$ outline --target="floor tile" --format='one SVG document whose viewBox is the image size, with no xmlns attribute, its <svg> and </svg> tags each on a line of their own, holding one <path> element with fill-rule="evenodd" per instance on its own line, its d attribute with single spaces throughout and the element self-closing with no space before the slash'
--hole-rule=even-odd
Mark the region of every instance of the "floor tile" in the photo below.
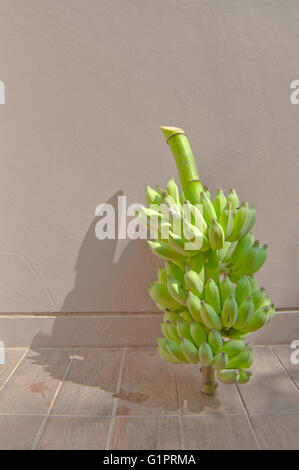
<svg viewBox="0 0 299 470">
<path fill-rule="evenodd" d="M 5 349 L 5 362 L 4 364 L 0 364 L 0 387 L 2 386 L 23 356 L 26 350 L 27 349 Z"/>
<path fill-rule="evenodd" d="M 202 381 L 200 369 L 200 365 L 178 365 L 176 368 L 178 378 L 179 396 L 180 406 L 183 414 L 230 414 L 234 413 L 239 414 L 245 414 L 244 409 L 237 389 L 232 385 L 226 385 L 219 383 L 216 392 L 215 396 L 210 396 L 201 392 L 200 390 Z"/>
<path fill-rule="evenodd" d="M 58 414 L 91 415 L 112 415 L 113 395 L 116 391 L 116 387 L 119 376 L 120 366 L 123 353 L 122 350 L 79 349 L 76 353 L 73 359 L 64 382 L 61 387 L 52 409 L 50 413 Z"/>
<path fill-rule="evenodd" d="M 249 382 L 243 385 L 238 386 L 249 413 L 272 414 L 295 412 L 299 410 L 299 392 L 295 385 L 290 379 L 275 356 L 268 347 L 256 347 L 254 350 L 255 361 L 251 369 L 253 374 Z"/>
<path fill-rule="evenodd" d="M 78 417 L 64 416 L 60 417 L 54 416 L 49 416 L 39 441 L 37 445 L 37 449 L 57 450 L 100 450 L 105 449 L 109 426 L 110 418 L 96 417 Z"/>
<path fill-rule="evenodd" d="M 186 416 L 182 417 L 183 432 L 184 436 L 185 449 L 213 450 L 215 449 L 234 450 L 257 449 L 258 447 L 253 434 L 251 430 L 246 417 L 237 415 L 211 415 L 209 416 Z"/>
<path fill-rule="evenodd" d="M 297 385 L 299 388 L 299 363 L 295 364 L 294 365 L 291 361 L 291 354 L 295 352 L 295 350 L 290 348 L 290 346 L 273 346 L 272 348 L 275 353 L 294 381 Z M 299 353 L 295 355 L 297 360 L 299 359 Z M 298 347 L 297 350 L 298 352 Z"/>
<path fill-rule="evenodd" d="M 119 398 L 117 405 L 117 415 L 148 415 L 173 414 L 178 412 L 177 388 L 176 386 L 175 365 L 166 362 L 162 360 L 155 349 L 129 349 L 126 353 L 120 391 L 115 397 Z"/>
<path fill-rule="evenodd" d="M 0 412 L 21 413 L 46 413 L 49 407 L 60 380 L 62 379 L 71 354 L 71 350 L 40 350 L 33 352 L 29 352 L 26 356 L 4 388 L 0 392 Z"/>
<path fill-rule="evenodd" d="M 27 450 L 31 449 L 36 435 L 44 418 L 43 416 L 39 415 L 31 416 L 33 415 L 0 415 L 0 450 Z"/>
<path fill-rule="evenodd" d="M 179 418 L 174 416 L 160 417 L 156 416 L 154 417 L 139 417 L 135 418 L 131 417 L 123 417 L 115 419 L 113 435 L 110 445 L 110 449 L 115 450 L 161 450 L 180 449 L 181 445 L 179 423 Z"/>
<path fill-rule="evenodd" d="M 293 415 L 277 415 L 273 416 L 255 415 L 250 417 L 259 440 L 263 449 L 286 450 L 299 450 L 299 414 L 295 414 Z"/>
</svg>

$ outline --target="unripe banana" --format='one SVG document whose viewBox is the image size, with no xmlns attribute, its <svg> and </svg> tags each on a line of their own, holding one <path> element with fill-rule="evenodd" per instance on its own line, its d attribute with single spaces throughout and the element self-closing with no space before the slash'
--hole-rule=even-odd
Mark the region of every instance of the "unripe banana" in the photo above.
<svg viewBox="0 0 299 470">
<path fill-rule="evenodd" d="M 204 287 L 203 283 L 200 277 L 195 271 L 190 268 L 190 266 L 186 266 L 186 269 L 184 279 L 186 285 L 189 290 L 194 294 L 201 298 L 203 293 Z"/>
<path fill-rule="evenodd" d="M 230 247 L 231 243 L 229 242 L 224 242 L 223 247 L 217 252 L 219 259 L 220 262 L 223 262 L 227 252 Z"/>
<path fill-rule="evenodd" d="M 255 241 L 253 245 L 247 252 L 245 255 L 242 260 L 242 268 L 244 273 L 247 274 L 252 274 L 255 267 L 260 254 L 259 241 Z"/>
<path fill-rule="evenodd" d="M 181 340 L 180 347 L 182 352 L 189 363 L 198 363 L 199 361 L 198 354 L 198 350 L 197 348 L 192 341 L 186 338 L 182 337 Z"/>
<path fill-rule="evenodd" d="M 208 343 L 203 341 L 198 351 L 199 359 L 201 363 L 204 367 L 210 366 L 213 360 L 213 354 L 212 349 Z"/>
<path fill-rule="evenodd" d="M 167 309 L 165 309 L 165 312 L 163 316 L 163 322 L 165 322 L 169 321 L 171 323 L 175 323 L 176 325 L 177 320 L 180 318 L 178 313 L 171 311 Z"/>
<path fill-rule="evenodd" d="M 200 312 L 201 312 L 201 306 L 200 299 L 190 291 L 188 292 L 187 305 L 190 313 L 194 321 L 201 323 L 203 323 Z"/>
<path fill-rule="evenodd" d="M 177 360 L 182 363 L 186 363 L 188 362 L 184 354 L 182 353 L 180 344 L 177 343 L 177 342 L 166 340 L 165 344 L 166 342 L 167 351 L 174 360 Z"/>
<path fill-rule="evenodd" d="M 211 305 L 207 304 L 203 299 L 201 302 L 200 315 L 202 320 L 207 327 L 211 329 L 221 330 L 222 326 L 221 321 L 219 316 L 216 312 Z"/>
<path fill-rule="evenodd" d="M 205 280 L 204 263 L 204 254 L 202 253 L 200 253 L 190 259 L 189 264 L 192 270 L 196 272 L 199 276 L 203 284 L 204 284 Z"/>
<path fill-rule="evenodd" d="M 233 241 L 237 240 L 243 236 L 241 232 L 244 232 L 244 227 L 249 216 L 249 209 L 248 205 L 245 201 L 237 210 L 236 208 L 234 219 L 232 231 L 231 235 L 228 238 L 229 241 Z"/>
<path fill-rule="evenodd" d="M 179 343 L 180 341 L 180 337 L 177 331 L 176 325 L 172 323 L 167 321 L 168 322 L 163 322 L 160 324 L 161 328 L 161 330 L 164 335 L 168 340 L 175 341 Z"/>
<path fill-rule="evenodd" d="M 217 376 L 220 381 L 225 384 L 232 384 L 237 383 L 237 382 L 239 378 L 239 374 L 238 370 L 227 369 L 223 369 L 219 371 L 218 370 Z"/>
<path fill-rule="evenodd" d="M 190 323 L 189 323 L 182 319 L 179 319 L 177 322 L 177 330 L 179 337 L 183 337 L 188 339 L 191 341 L 192 341 L 192 337 L 190 331 Z"/>
<path fill-rule="evenodd" d="M 231 235 L 233 227 L 234 219 L 234 213 L 231 207 L 231 202 L 228 202 L 228 204 L 226 208 L 222 211 L 219 218 L 219 222 L 223 229 L 225 236 L 226 240 L 227 238 L 228 240 Z"/>
<path fill-rule="evenodd" d="M 166 214 L 173 212 L 180 212 L 180 204 L 178 200 L 178 203 L 176 203 L 172 196 L 165 191 L 163 191 L 162 196 L 162 200 L 160 205 L 160 209 L 163 215 L 166 217 Z"/>
<path fill-rule="evenodd" d="M 202 325 L 198 323 L 193 321 L 190 325 L 190 331 L 192 338 L 193 342 L 195 343 L 197 347 L 200 347 L 202 343 L 203 342 L 207 342 L 207 335 Z"/>
<path fill-rule="evenodd" d="M 230 260 L 231 256 L 235 249 L 238 243 L 238 241 L 233 241 L 235 242 L 227 242 L 229 243 L 229 247 L 223 259 L 223 262 L 226 264 L 228 264 Z"/>
<path fill-rule="evenodd" d="M 213 354 L 217 354 L 221 351 L 223 344 L 223 342 L 221 334 L 220 335 L 219 331 L 212 329 L 209 334 L 208 339 L 208 343 L 210 346 L 212 350 Z"/>
<path fill-rule="evenodd" d="M 234 211 L 239 207 L 240 203 L 239 198 L 234 188 L 230 189 L 229 193 L 226 200 L 231 202 L 233 211 Z"/>
<path fill-rule="evenodd" d="M 234 296 L 235 296 L 235 287 L 233 283 L 230 280 L 227 274 L 228 273 L 224 273 L 223 278 L 220 284 L 220 288 L 221 300 L 223 306 L 226 299 L 230 294 Z"/>
<path fill-rule="evenodd" d="M 248 338 L 249 333 L 245 333 L 232 327 L 233 328 L 231 328 L 225 332 L 225 336 L 231 340 L 244 340 L 247 336 Z"/>
<path fill-rule="evenodd" d="M 271 300 L 269 296 L 266 296 L 261 306 L 261 307 L 270 306 L 271 304 Z"/>
<path fill-rule="evenodd" d="M 187 298 L 188 294 L 187 290 L 182 287 L 178 281 L 174 279 L 170 276 L 167 276 L 167 285 L 168 291 L 171 296 L 174 300 L 182 305 L 186 305 L 187 303 Z"/>
<path fill-rule="evenodd" d="M 198 228 L 201 232 L 205 234 L 207 230 L 207 224 L 204 218 L 203 213 L 202 204 L 192 205 L 188 200 L 184 201 L 183 210 L 183 214 L 185 219 L 192 225 L 193 225 Z"/>
<path fill-rule="evenodd" d="M 250 233 L 244 237 L 237 241 L 235 247 L 230 256 L 229 261 L 229 266 L 233 266 L 241 261 L 243 257 L 249 249 L 250 249 L 254 242 L 254 236 Z M 240 267 L 238 263 L 237 268 Z"/>
<path fill-rule="evenodd" d="M 258 310 L 260 308 L 264 301 L 266 296 L 265 293 L 265 288 L 261 288 L 252 293 L 252 298 L 254 306 L 254 310 Z"/>
<path fill-rule="evenodd" d="M 230 328 L 236 323 L 238 316 L 238 306 L 233 294 L 229 294 L 229 296 L 225 299 L 221 313 L 221 321 L 224 328 Z"/>
<path fill-rule="evenodd" d="M 250 232 L 253 227 L 256 220 L 256 208 L 254 207 L 250 207 L 249 209 L 248 216 L 244 225 L 241 231 L 240 235 L 243 237 Z"/>
<path fill-rule="evenodd" d="M 243 333 L 251 332 L 255 331 L 265 325 L 269 319 L 269 312 L 270 308 L 269 306 L 265 306 L 256 311 L 251 314 L 246 322 L 241 329 Z"/>
<path fill-rule="evenodd" d="M 248 370 L 241 370 L 240 369 L 239 374 L 238 384 L 243 384 L 247 383 L 250 379 L 252 375 L 252 372 Z"/>
<path fill-rule="evenodd" d="M 207 224 L 210 224 L 213 218 L 217 219 L 217 215 L 213 205 L 211 201 L 207 196 L 205 192 L 202 191 L 200 194 L 200 202 L 203 206 L 203 214 Z"/>
<path fill-rule="evenodd" d="M 214 280 L 211 277 L 207 282 L 205 288 L 204 294 L 205 296 L 205 300 L 207 304 L 211 305 L 218 315 L 219 315 L 221 310 L 220 293 L 217 285 Z"/>
<path fill-rule="evenodd" d="M 207 185 L 204 185 L 203 190 L 205 194 L 208 199 L 211 199 L 210 193 L 208 188 Z"/>
<path fill-rule="evenodd" d="M 179 190 L 174 178 L 173 176 L 168 182 L 166 188 L 167 193 L 171 196 L 175 203 L 175 204 L 179 205 L 180 203 Z"/>
<path fill-rule="evenodd" d="M 222 349 L 228 356 L 229 358 L 233 357 L 237 355 L 243 351 L 247 348 L 247 344 L 243 341 L 238 339 L 233 339 L 235 340 L 231 340 L 224 344 L 223 348 Z"/>
<path fill-rule="evenodd" d="M 263 265 L 266 259 L 267 255 L 267 245 L 263 245 L 262 248 L 259 249 L 259 253 L 257 258 L 255 262 L 248 267 L 245 271 L 245 272 L 252 273 L 256 273 Z"/>
<path fill-rule="evenodd" d="M 219 371 L 226 368 L 229 360 L 227 354 L 223 351 L 215 355 L 213 360 L 212 365 L 215 369 Z"/>
<path fill-rule="evenodd" d="M 229 369 L 237 369 L 235 368 L 241 369 L 245 369 L 249 368 L 252 364 L 254 359 L 252 351 L 249 349 L 245 349 L 247 350 L 243 351 L 239 354 L 230 359 L 229 360 L 227 367 Z"/>
<path fill-rule="evenodd" d="M 181 270 L 177 265 L 170 261 L 166 261 L 165 266 L 167 274 L 178 281 L 182 284 L 184 283 L 184 271 Z"/>
<path fill-rule="evenodd" d="M 209 239 L 210 245 L 213 250 L 219 250 L 223 247 L 225 238 L 224 232 L 222 226 L 217 222 L 215 218 L 213 218 L 209 227 Z"/>
<path fill-rule="evenodd" d="M 186 240 L 175 235 L 170 231 L 169 234 L 169 238 L 168 242 L 170 247 L 180 255 L 181 255 L 187 258 L 191 256 L 193 256 L 197 254 L 198 250 L 194 244 L 194 246 L 192 250 L 187 250 L 186 247 Z"/>
<path fill-rule="evenodd" d="M 146 189 L 146 201 L 148 205 L 149 206 L 155 204 L 155 205 L 159 205 L 160 204 L 162 199 L 160 194 L 155 190 L 149 186 L 147 186 Z"/>
<path fill-rule="evenodd" d="M 159 266 L 158 269 L 158 281 L 162 284 L 166 286 L 167 286 L 167 273 L 165 269 L 161 266 Z"/>
<path fill-rule="evenodd" d="M 235 289 L 235 297 L 238 304 L 240 306 L 243 301 L 250 295 L 251 295 L 251 289 L 249 281 L 247 276 L 245 275 L 244 274 L 238 282 Z"/>
<path fill-rule="evenodd" d="M 217 189 L 215 199 L 214 197 L 213 204 L 214 208 L 217 215 L 218 220 L 220 216 L 226 205 L 227 201 L 223 191 L 222 189 Z"/>
<path fill-rule="evenodd" d="M 238 316 L 237 320 L 234 325 L 234 328 L 237 329 L 242 330 L 242 329 L 248 320 L 251 315 L 252 315 L 254 311 L 254 307 L 253 303 L 252 298 L 251 296 L 248 296 L 241 304 L 238 309 Z"/>
<path fill-rule="evenodd" d="M 185 264 L 185 258 L 181 255 L 176 252 L 167 244 L 160 241 L 153 241 L 149 240 L 148 243 L 153 253 L 157 256 L 162 259 L 171 261 L 175 263 L 177 265 L 183 270 L 184 270 Z"/>
<path fill-rule="evenodd" d="M 154 281 L 148 291 L 153 301 L 158 304 L 164 309 L 167 308 L 170 310 L 175 311 L 179 309 L 181 309 L 181 305 L 172 298 L 169 294 L 167 289 L 164 285 Z"/>
<path fill-rule="evenodd" d="M 193 322 L 194 321 L 192 316 L 190 314 L 188 310 L 183 310 L 185 311 L 179 312 L 179 317 L 188 322 L 189 323 Z"/>
<path fill-rule="evenodd" d="M 250 281 L 251 291 L 252 293 L 256 291 L 258 287 L 256 278 L 255 277 L 253 274 L 249 274 L 248 277 L 249 283 Z"/>
<path fill-rule="evenodd" d="M 168 362 L 178 364 L 181 362 L 175 359 L 171 356 L 170 355 L 168 351 L 163 351 L 159 346 L 157 349 L 162 359 L 166 360 Z"/>
</svg>

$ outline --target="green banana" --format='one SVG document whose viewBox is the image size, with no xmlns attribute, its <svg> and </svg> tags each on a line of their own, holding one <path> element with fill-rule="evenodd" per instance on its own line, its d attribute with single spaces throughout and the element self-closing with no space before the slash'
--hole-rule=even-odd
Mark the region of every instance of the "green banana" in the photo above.
<svg viewBox="0 0 299 470">
<path fill-rule="evenodd" d="M 250 367 L 252 365 L 253 361 L 253 355 L 252 351 L 249 348 L 230 359 L 229 360 L 227 367 L 229 369 L 246 369 Z"/>
<path fill-rule="evenodd" d="M 167 308 L 170 310 L 175 311 L 181 308 L 181 304 L 175 301 L 170 295 L 166 286 L 157 282 L 153 282 L 151 286 L 148 290 L 149 293 L 153 301 L 158 304 L 164 309 Z"/>
<path fill-rule="evenodd" d="M 270 308 L 269 306 L 265 306 L 256 311 L 252 312 L 252 313 L 249 317 L 246 322 L 241 329 L 243 333 L 251 332 L 255 331 L 263 326 L 268 322 L 269 318 L 269 312 Z"/>
<path fill-rule="evenodd" d="M 248 370 L 239 370 L 239 375 L 238 384 L 243 384 L 247 383 L 250 379 L 252 375 L 252 372 Z"/>
<path fill-rule="evenodd" d="M 221 351 L 223 344 L 223 342 L 221 334 L 220 335 L 219 331 L 212 329 L 209 334 L 208 337 L 208 343 L 210 346 L 212 350 L 213 354 L 217 354 Z"/>
<path fill-rule="evenodd" d="M 177 322 L 177 330 L 179 337 L 183 337 L 188 339 L 188 340 L 192 341 L 192 337 L 190 331 L 190 323 L 182 319 L 179 319 Z"/>
<path fill-rule="evenodd" d="M 222 326 L 221 321 L 219 316 L 211 305 L 207 304 L 203 299 L 201 302 L 200 315 L 203 322 L 208 328 L 212 329 L 221 330 Z"/>
<path fill-rule="evenodd" d="M 198 274 L 203 284 L 204 284 L 205 280 L 204 260 L 204 254 L 202 253 L 200 253 L 190 259 L 189 262 L 190 268 Z"/>
<path fill-rule="evenodd" d="M 210 245 L 213 250 L 219 250 L 223 247 L 225 239 L 225 235 L 222 226 L 217 222 L 215 218 L 213 218 L 209 227 L 209 239 Z"/>
<path fill-rule="evenodd" d="M 266 296 L 265 292 L 265 288 L 261 288 L 252 293 L 252 298 L 254 306 L 254 310 L 258 310 L 260 308 L 264 301 Z"/>
<path fill-rule="evenodd" d="M 184 270 L 185 264 L 185 260 L 184 256 L 180 255 L 166 244 L 166 243 L 159 241 L 153 241 L 149 240 L 148 243 L 153 253 L 160 258 L 166 260 L 174 262 L 179 267 L 183 270 Z"/>
<path fill-rule="evenodd" d="M 162 359 L 166 360 L 167 362 L 176 363 L 174 364 L 178 364 L 181 362 L 175 359 L 170 355 L 168 351 L 163 351 L 159 346 L 157 349 Z"/>
<path fill-rule="evenodd" d="M 217 215 L 213 205 L 211 201 L 207 196 L 205 192 L 202 191 L 200 194 L 200 202 L 203 206 L 203 214 L 206 221 L 208 225 L 211 223 L 212 219 L 217 219 Z"/>
<path fill-rule="evenodd" d="M 207 185 L 204 185 L 203 190 L 205 194 L 208 199 L 211 199 L 211 196 L 208 188 Z"/>
<path fill-rule="evenodd" d="M 263 265 L 266 259 L 267 255 L 267 245 L 263 245 L 262 248 L 260 248 L 258 256 L 256 260 L 247 268 L 246 272 L 251 273 L 256 273 Z"/>
<path fill-rule="evenodd" d="M 239 198 L 235 190 L 235 189 L 231 188 L 227 197 L 227 201 L 230 202 L 231 202 L 233 211 L 234 211 L 239 207 L 240 203 Z"/>
<path fill-rule="evenodd" d="M 227 206 L 220 214 L 219 218 L 219 222 L 223 229 L 225 236 L 227 240 L 231 235 L 233 227 L 234 219 L 234 213 L 232 209 L 231 202 L 227 202 Z"/>
<path fill-rule="evenodd" d="M 227 354 L 223 351 L 221 351 L 221 352 L 215 355 L 213 360 L 212 365 L 215 369 L 219 371 L 226 368 L 229 360 Z"/>
<path fill-rule="evenodd" d="M 244 341 L 239 339 L 234 339 L 236 340 L 231 340 L 224 344 L 223 348 L 222 349 L 228 356 L 229 358 L 233 357 L 237 355 L 243 351 L 246 350 L 247 346 L 247 345 Z"/>
<path fill-rule="evenodd" d="M 198 351 L 199 359 L 201 363 L 204 367 L 210 366 L 213 360 L 213 353 L 212 349 L 208 343 L 206 342 L 202 342 L 201 346 L 200 346 Z"/>
<path fill-rule="evenodd" d="M 167 286 L 167 273 L 165 269 L 163 267 L 159 266 L 158 269 L 158 281 L 162 284 L 166 286 Z"/>
<path fill-rule="evenodd" d="M 161 330 L 165 337 L 169 340 L 179 342 L 180 340 L 180 338 L 177 332 L 177 329 L 175 324 L 166 321 L 164 324 L 164 322 L 160 324 Z"/>
<path fill-rule="evenodd" d="M 235 214 L 234 219 L 232 231 L 230 237 L 228 237 L 228 241 L 233 241 L 237 240 L 243 236 L 245 231 L 244 227 L 246 227 L 246 222 L 248 219 L 250 213 L 248 205 L 245 201 L 239 208 L 235 210 Z"/>
<path fill-rule="evenodd" d="M 190 322 L 194 321 L 192 316 L 190 314 L 188 310 L 183 310 L 185 311 L 179 312 L 179 317 L 188 322 L 188 323 L 192 323 Z"/>
<path fill-rule="evenodd" d="M 190 266 L 186 266 L 186 269 L 184 279 L 185 283 L 187 287 L 191 292 L 199 297 L 201 297 L 203 293 L 204 287 L 204 285 L 201 279 L 201 278 L 197 272 L 191 269 Z"/>
<path fill-rule="evenodd" d="M 177 343 L 177 342 L 166 340 L 166 343 L 167 351 L 172 358 L 181 362 L 182 363 L 187 363 L 188 361 L 186 359 L 185 355 L 182 353 L 180 344 Z"/>
<path fill-rule="evenodd" d="M 163 322 L 167 322 L 167 321 L 171 323 L 176 323 L 176 321 L 180 318 L 178 313 L 170 311 L 171 310 L 165 309 L 165 312 L 163 316 Z"/>
<path fill-rule="evenodd" d="M 168 182 L 166 188 L 166 190 L 169 196 L 171 196 L 177 206 L 181 203 L 180 202 L 179 190 L 174 178 L 173 176 Z"/>
<path fill-rule="evenodd" d="M 251 291 L 252 293 L 256 291 L 258 287 L 256 278 L 255 277 L 253 274 L 249 274 L 248 277 L 249 282 L 251 287 Z"/>
<path fill-rule="evenodd" d="M 248 296 L 240 305 L 238 309 L 238 316 L 237 320 L 234 325 L 234 328 L 237 329 L 242 330 L 242 329 L 248 320 L 251 315 L 252 315 L 254 311 L 254 307 L 253 303 L 252 298 L 251 296 Z"/>
<path fill-rule="evenodd" d="M 146 201 L 148 205 L 149 206 L 154 205 L 158 205 L 160 204 L 162 199 L 160 194 L 155 190 L 149 186 L 147 186 L 146 189 Z"/>
<path fill-rule="evenodd" d="M 235 297 L 238 304 L 239 306 L 251 293 L 251 289 L 249 281 L 247 276 L 243 275 L 239 281 L 237 283 L 235 290 Z"/>
<path fill-rule="evenodd" d="M 225 299 L 221 313 L 221 321 L 224 328 L 230 328 L 236 323 L 238 316 L 238 306 L 233 294 L 229 294 L 227 298 Z"/>
<path fill-rule="evenodd" d="M 226 198 L 222 189 L 217 189 L 215 199 L 214 197 L 213 204 L 214 208 L 218 219 L 219 219 L 220 215 L 224 209 L 227 203 L 227 202 Z"/>
<path fill-rule="evenodd" d="M 180 285 L 179 281 L 175 280 L 171 276 L 167 276 L 167 285 L 168 291 L 172 298 L 177 302 L 182 305 L 186 305 L 187 303 L 188 291 Z"/>
<path fill-rule="evenodd" d="M 218 370 L 217 375 L 218 379 L 223 383 L 228 384 L 233 384 L 238 382 L 239 376 L 239 371 L 237 370 L 227 369 L 223 369 L 219 371 Z"/>
<path fill-rule="evenodd" d="M 223 278 L 220 284 L 220 288 L 221 300 L 223 306 L 226 299 L 230 294 L 234 296 L 235 296 L 235 287 L 234 285 L 229 278 L 227 273 L 224 273 Z"/>
<path fill-rule="evenodd" d="M 218 315 L 219 315 L 221 310 L 220 293 L 217 285 L 214 280 L 211 277 L 207 282 L 205 288 L 204 294 L 205 296 L 205 300 L 207 304 L 211 305 Z"/>
<path fill-rule="evenodd" d="M 237 263 L 240 262 L 247 251 L 250 249 L 254 242 L 254 238 L 252 234 L 250 233 L 245 236 L 236 242 L 236 245 L 230 256 L 229 261 L 229 266 L 233 266 Z M 239 264 L 236 266 L 239 267 Z"/>
<path fill-rule="evenodd" d="M 245 274 L 252 274 L 258 260 L 260 252 L 259 243 L 259 241 L 255 241 L 253 245 L 247 252 L 243 258 L 242 261 L 242 269 Z"/>
<path fill-rule="evenodd" d="M 200 347 L 202 343 L 203 342 L 207 342 L 207 335 L 202 325 L 198 323 L 193 321 L 190 325 L 190 331 L 193 342 L 195 343 L 197 347 Z"/>
<path fill-rule="evenodd" d="M 202 211 L 202 206 L 200 205 L 196 205 L 198 206 L 192 205 L 188 200 L 184 201 L 183 210 L 183 214 L 185 219 L 190 223 L 196 227 L 204 234 L 206 233 L 207 229 L 207 224 L 204 218 Z"/>
<path fill-rule="evenodd" d="M 181 339 L 180 348 L 186 359 L 189 363 L 198 363 L 199 361 L 198 354 L 198 350 L 197 348 L 192 341 L 186 338 L 182 337 Z"/>
<path fill-rule="evenodd" d="M 183 285 L 184 281 L 184 271 L 181 269 L 174 263 L 170 261 L 166 261 L 165 266 L 165 267 L 167 274 L 178 281 Z"/>
<path fill-rule="evenodd" d="M 190 313 L 194 321 L 196 321 L 200 323 L 203 323 L 200 312 L 201 310 L 201 305 L 199 297 L 198 297 L 190 291 L 188 292 L 187 305 Z"/>
</svg>

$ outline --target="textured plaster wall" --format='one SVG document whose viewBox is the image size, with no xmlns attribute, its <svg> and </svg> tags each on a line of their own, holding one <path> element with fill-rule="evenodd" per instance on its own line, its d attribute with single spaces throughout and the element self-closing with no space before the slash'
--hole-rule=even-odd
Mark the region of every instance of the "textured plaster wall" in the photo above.
<svg viewBox="0 0 299 470">
<path fill-rule="evenodd" d="M 61 311 L 149 311 L 155 309 L 145 290 L 155 273 L 158 261 L 153 259 L 144 241 L 130 242 L 116 265 L 113 261 L 117 241 L 98 241 L 94 234 L 96 205 L 104 201 L 116 202 L 117 194 L 125 193 L 129 202 L 142 202 L 145 184 L 165 185 L 169 176 L 177 174 L 172 158 L 159 129 L 160 124 L 182 126 L 189 136 L 203 180 L 213 189 L 235 187 L 242 198 L 257 206 L 258 216 L 255 232 L 262 243 L 269 242 L 269 259 L 258 277 L 279 307 L 299 307 L 298 219 L 299 141 L 298 136 L 299 106 L 290 103 L 290 82 L 299 78 L 299 2 L 295 0 L 185 0 L 0 0 L 0 78 L 6 86 L 6 103 L 0 106 L 0 312 Z"/>
</svg>

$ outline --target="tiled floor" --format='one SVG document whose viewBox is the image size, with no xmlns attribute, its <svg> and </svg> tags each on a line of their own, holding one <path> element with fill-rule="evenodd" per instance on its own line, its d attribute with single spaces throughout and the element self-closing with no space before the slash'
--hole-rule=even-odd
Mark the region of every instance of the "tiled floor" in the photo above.
<svg viewBox="0 0 299 470">
<path fill-rule="evenodd" d="M 200 378 L 199 367 L 190 365 L 178 366 L 162 362 L 154 349 L 48 349 L 26 350 L 21 348 L 7 350 L 5 365 L 0 365 L 0 449 L 7 449 L 238 449 L 299 449 L 299 365 L 290 364 L 290 346 L 256 346 L 252 381 L 240 387 L 219 385 L 216 396 L 210 397 L 200 393 Z"/>
</svg>

